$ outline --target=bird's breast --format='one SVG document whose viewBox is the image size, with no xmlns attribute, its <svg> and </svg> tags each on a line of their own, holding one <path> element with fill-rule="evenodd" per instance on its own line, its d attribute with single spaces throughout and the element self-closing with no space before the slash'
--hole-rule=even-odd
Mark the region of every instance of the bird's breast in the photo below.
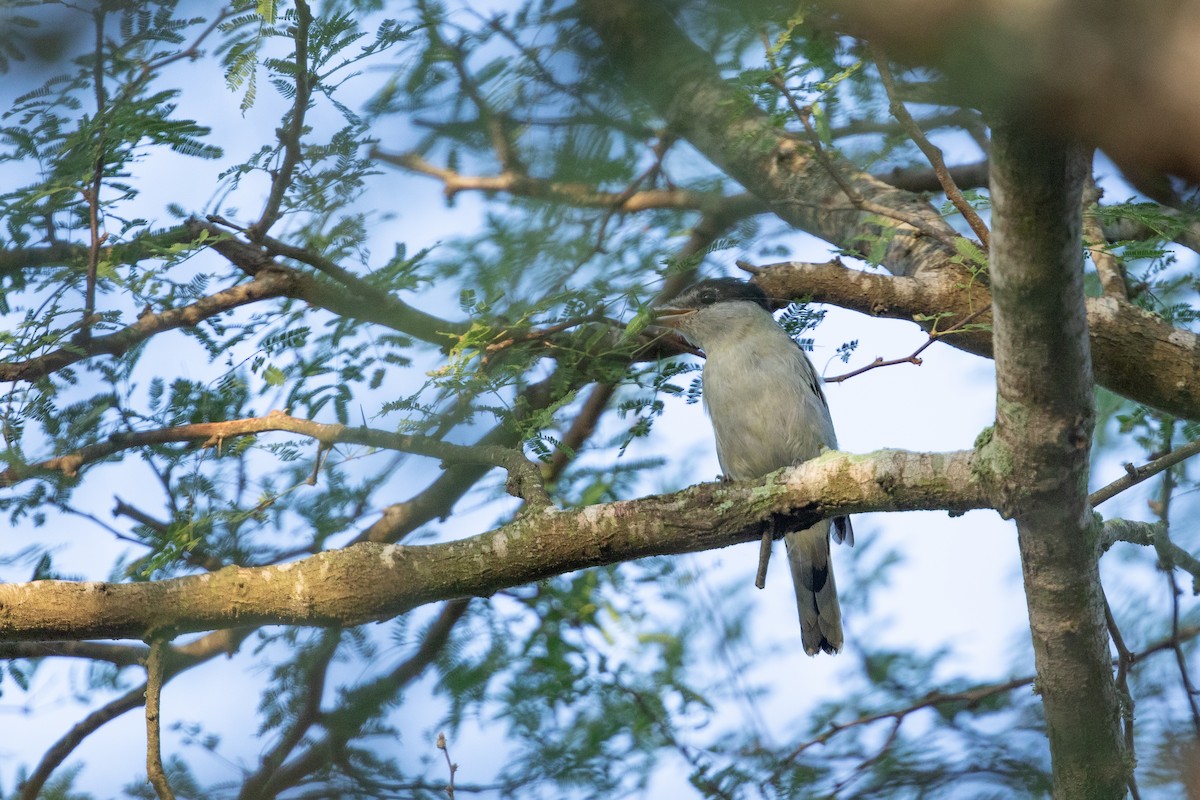
<svg viewBox="0 0 1200 800">
<path fill-rule="evenodd" d="M 836 440 L 827 408 L 811 387 L 816 380 L 814 370 L 801 350 L 793 345 L 790 349 L 778 347 L 741 347 L 737 353 L 709 353 L 703 372 L 704 402 L 713 424 L 719 461 L 725 474 L 731 478 L 744 479 L 759 477 L 777 469 L 815 457 L 825 447 L 836 448 Z"/>
</svg>

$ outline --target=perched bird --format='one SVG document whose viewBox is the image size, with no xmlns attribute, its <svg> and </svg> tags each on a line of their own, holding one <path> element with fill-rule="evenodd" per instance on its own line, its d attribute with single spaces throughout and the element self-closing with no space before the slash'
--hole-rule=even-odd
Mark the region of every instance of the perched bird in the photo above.
<svg viewBox="0 0 1200 800">
<path fill-rule="evenodd" d="M 732 278 L 703 280 L 690 286 L 656 314 L 657 323 L 677 330 L 707 355 L 702 375 L 704 405 L 713 425 L 718 458 L 724 475 L 730 479 L 751 479 L 813 458 L 825 449 L 836 449 L 837 442 L 821 381 L 807 355 L 773 318 L 765 293 L 755 285 Z M 830 558 L 830 527 L 836 540 L 854 544 L 849 517 L 836 517 L 801 531 L 787 532 L 784 537 L 798 605 L 803 647 L 810 656 L 822 651 L 835 654 L 843 645 L 841 616 Z"/>
</svg>

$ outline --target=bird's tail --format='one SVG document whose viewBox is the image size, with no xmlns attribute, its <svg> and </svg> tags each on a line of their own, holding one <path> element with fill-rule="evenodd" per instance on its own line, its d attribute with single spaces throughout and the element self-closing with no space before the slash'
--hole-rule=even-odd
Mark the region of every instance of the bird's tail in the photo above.
<svg viewBox="0 0 1200 800">
<path fill-rule="evenodd" d="M 823 520 L 809 529 L 786 534 L 784 538 L 793 579 L 799 613 L 803 648 L 809 656 L 821 651 L 832 654 L 840 650 L 843 643 L 841 616 L 830 556 L 830 520 Z"/>
</svg>

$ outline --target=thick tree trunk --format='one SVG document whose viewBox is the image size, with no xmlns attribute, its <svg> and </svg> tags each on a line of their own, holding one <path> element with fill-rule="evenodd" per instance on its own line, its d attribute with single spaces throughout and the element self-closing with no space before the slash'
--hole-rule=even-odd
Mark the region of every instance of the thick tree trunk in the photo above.
<svg viewBox="0 0 1200 800">
<path fill-rule="evenodd" d="M 1039 686 L 1044 706 L 1053 763 L 1054 793 L 1059 800 L 1095 800 L 1124 797 L 1129 768 L 1120 736 L 1119 705 L 1111 667 L 1103 601 L 1098 572 L 1099 547 L 1087 495 L 1094 387 L 1083 293 L 1080 196 L 1088 164 L 1081 150 L 1032 131 L 1028 126 L 1004 120 L 993 129 L 991 188 L 993 208 L 991 267 L 998 394 L 995 463 L 1007 471 L 1006 508 L 1016 519 Z"/>
</svg>

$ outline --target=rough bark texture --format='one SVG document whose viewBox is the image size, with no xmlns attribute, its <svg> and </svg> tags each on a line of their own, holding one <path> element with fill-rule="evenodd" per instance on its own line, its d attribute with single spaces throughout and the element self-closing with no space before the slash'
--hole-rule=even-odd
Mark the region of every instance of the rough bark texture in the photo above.
<svg viewBox="0 0 1200 800">
<path fill-rule="evenodd" d="M 258 568 L 227 567 L 214 573 L 146 583 L 42 581 L 0 585 L 0 641 L 51 639 L 132 638 L 260 624 L 346 625 L 395 616 L 425 603 L 498 591 L 578 569 L 650 556 L 699 551 L 759 539 L 769 520 L 781 515 L 806 527 L 820 518 L 867 511 L 938 509 L 965 510 L 995 505 L 985 474 L 970 451 L 937 454 L 883 451 L 863 457 L 832 452 L 801 466 L 773 474 L 763 483 L 703 484 L 675 494 L 590 506 L 581 510 L 535 512 L 488 533 L 443 544 L 424 546 L 381 545 L 369 541 L 283 565 Z"/>
<path fill-rule="evenodd" d="M 1035 657 L 1052 753 L 1055 796 L 1061 800 L 1124 797 L 1128 770 L 1119 729 L 1119 705 L 1110 663 L 1103 599 L 1098 570 L 1100 550 L 1087 495 L 1090 442 L 1094 420 L 1092 371 L 1088 344 L 1082 275 L 1080 197 L 1087 166 L 1080 150 L 1038 134 L 1012 120 L 994 126 L 992 156 L 994 345 L 998 389 L 995 463 L 1010 464 L 1003 507 L 1016 518 Z"/>
</svg>

